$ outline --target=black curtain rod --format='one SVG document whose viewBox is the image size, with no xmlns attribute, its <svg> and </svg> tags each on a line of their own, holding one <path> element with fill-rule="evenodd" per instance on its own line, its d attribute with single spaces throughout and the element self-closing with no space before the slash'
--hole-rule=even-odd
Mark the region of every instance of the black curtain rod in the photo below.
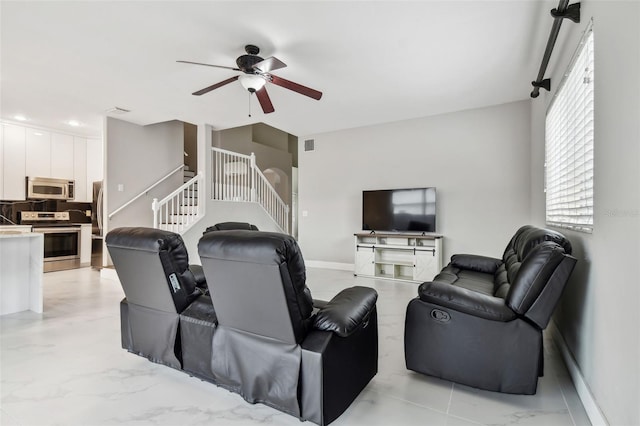
<svg viewBox="0 0 640 426">
<path fill-rule="evenodd" d="M 539 71 L 536 80 L 531 83 L 534 87 L 530 95 L 533 98 L 537 98 L 541 87 L 550 92 L 550 79 L 544 79 L 544 75 L 546 71 L 563 19 L 566 18 L 576 23 L 580 23 L 580 3 L 575 3 L 568 6 L 568 0 L 560 0 L 557 9 L 552 9 L 550 12 L 554 20 L 545 51 Z"/>
</svg>

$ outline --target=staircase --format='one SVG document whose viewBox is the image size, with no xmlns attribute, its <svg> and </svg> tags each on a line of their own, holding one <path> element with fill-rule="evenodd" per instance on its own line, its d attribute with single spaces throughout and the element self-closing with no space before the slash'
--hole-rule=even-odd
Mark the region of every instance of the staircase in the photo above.
<svg viewBox="0 0 640 426">
<path fill-rule="evenodd" d="M 183 204 L 179 208 L 178 214 L 174 216 L 170 222 L 180 222 L 180 215 L 192 215 L 197 214 L 198 200 L 198 180 L 195 180 L 191 189 L 185 189 L 184 191 Z M 190 170 L 188 166 L 185 165 L 183 172 L 183 184 L 188 183 L 196 177 L 196 172 Z"/>
<path fill-rule="evenodd" d="M 217 148 L 212 148 L 210 177 L 212 200 L 257 203 L 271 218 L 282 233 L 289 233 L 289 206 L 285 204 L 263 173 L 256 165 L 255 154 L 245 155 Z M 205 200 L 203 194 L 198 192 L 198 184 L 203 177 L 190 170 L 184 165 L 184 184 L 160 201 L 154 199 L 152 205 L 154 216 L 154 227 L 183 234 L 205 215 Z"/>
<path fill-rule="evenodd" d="M 217 200 L 256 203 L 271 217 L 282 233 L 289 233 L 289 207 L 281 198 L 268 180 L 257 166 L 254 154 L 246 155 L 214 147 L 212 151 L 212 172 L 211 176 L 212 192 L 212 199 Z"/>
<path fill-rule="evenodd" d="M 154 212 L 154 227 L 178 233 L 184 233 L 199 220 L 204 216 L 204 209 L 199 201 L 198 186 L 201 176 L 198 176 L 185 165 L 183 171 L 183 185 L 170 194 L 162 200 L 153 199 L 152 208 Z"/>
</svg>

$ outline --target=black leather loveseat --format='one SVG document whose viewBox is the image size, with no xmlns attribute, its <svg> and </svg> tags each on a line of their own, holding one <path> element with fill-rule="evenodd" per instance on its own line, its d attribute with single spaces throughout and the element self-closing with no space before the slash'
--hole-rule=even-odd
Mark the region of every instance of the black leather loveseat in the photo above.
<svg viewBox="0 0 640 426">
<path fill-rule="evenodd" d="M 169 365 L 238 393 L 249 402 L 260 402 L 297 417 L 322 425 L 328 424 L 341 415 L 377 372 L 377 293 L 372 288 L 352 287 L 339 292 L 330 302 L 313 300 L 307 286 L 304 261 L 296 240 L 287 235 L 249 230 L 206 232 L 199 242 L 199 251 L 210 294 L 205 294 L 181 281 L 183 275 L 190 276 L 186 269 L 178 268 L 179 273 L 169 271 L 166 266 L 176 261 L 166 249 L 168 241 L 178 241 L 179 235 L 156 230 L 128 228 L 112 230 L 107 237 L 107 244 L 126 295 L 121 305 L 122 342 L 124 348 L 157 362 Z M 186 259 L 181 256 L 180 265 L 184 267 Z"/>
<path fill-rule="evenodd" d="M 486 390 L 520 394 L 535 394 L 538 378 L 543 372 L 543 346 L 542 331 L 547 325 L 576 262 L 571 255 L 571 244 L 564 236 L 556 232 L 531 226 L 524 226 L 517 231 L 507 246 L 501 259 L 472 255 L 453 255 L 450 263 L 434 279 L 419 286 L 418 297 L 412 300 L 407 307 L 405 326 L 405 360 L 408 369 Z"/>
</svg>

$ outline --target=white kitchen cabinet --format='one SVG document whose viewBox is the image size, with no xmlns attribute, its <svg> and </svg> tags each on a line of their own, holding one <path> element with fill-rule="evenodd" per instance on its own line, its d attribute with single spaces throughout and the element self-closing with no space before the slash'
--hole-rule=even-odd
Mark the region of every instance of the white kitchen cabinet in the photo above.
<svg viewBox="0 0 640 426">
<path fill-rule="evenodd" d="M 25 180 L 26 173 L 25 164 L 25 152 L 26 130 L 24 127 L 6 124 L 3 127 L 3 163 L 2 161 L 3 186 L 4 190 L 2 195 L 2 199 L 7 200 L 25 200 Z"/>
<path fill-rule="evenodd" d="M 25 200 L 25 177 L 48 177 L 75 180 L 75 202 L 92 202 L 93 181 L 103 181 L 103 151 L 101 138 L 87 138 L 35 128 L 27 127 L 2 121 L 0 131 L 0 200 Z"/>
<path fill-rule="evenodd" d="M 51 134 L 45 131 L 36 129 L 26 128 L 26 143 L 25 147 L 26 163 L 26 176 L 31 177 L 52 177 L 51 172 Z"/>
<path fill-rule="evenodd" d="M 51 155 L 50 159 L 51 167 L 50 177 L 70 180 L 74 179 L 74 137 L 70 135 L 51 133 Z"/>
<path fill-rule="evenodd" d="M 91 202 L 91 191 L 87 190 L 91 186 L 87 179 L 87 140 L 84 138 L 74 137 L 73 140 L 74 149 L 73 170 L 74 174 L 73 178 L 75 181 L 75 201 L 80 202 Z"/>
</svg>

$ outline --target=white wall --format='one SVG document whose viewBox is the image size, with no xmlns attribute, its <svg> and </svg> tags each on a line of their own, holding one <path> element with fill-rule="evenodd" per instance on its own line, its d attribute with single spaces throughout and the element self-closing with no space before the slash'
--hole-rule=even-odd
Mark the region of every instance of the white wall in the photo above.
<svg viewBox="0 0 640 426">
<path fill-rule="evenodd" d="M 299 137 L 299 241 L 306 260 L 353 264 L 353 233 L 361 230 L 361 190 L 436 186 L 437 190 L 437 231 L 444 234 L 444 262 L 451 254 L 465 252 L 500 257 L 511 236 L 517 228 L 530 221 L 530 104 L 529 100 L 502 105 L 341 131 Z M 304 152 L 304 142 L 308 139 L 315 139 L 315 151 Z"/>
<path fill-rule="evenodd" d="M 182 122 L 174 121 L 143 126 L 108 117 L 106 125 L 106 148 L 105 203 L 108 214 L 116 210 L 183 163 L 183 145 L 184 131 Z M 163 198 L 183 183 L 183 175 L 180 171 L 110 219 L 104 219 L 106 231 L 123 226 L 152 226 L 153 220 L 151 204 L 154 197 Z M 118 185 L 123 185 L 123 191 L 118 191 Z"/>
<path fill-rule="evenodd" d="M 640 303 L 640 41 L 640 2 L 581 1 L 582 11 L 581 24 L 564 23 L 549 71 L 552 81 L 552 92 L 556 90 L 589 20 L 593 17 L 595 54 L 594 191 L 594 234 L 563 232 L 571 239 L 578 262 L 554 319 L 602 413 L 610 425 L 640 425 L 640 319 L 638 307 Z M 541 96 L 532 103 L 532 213 L 536 224 L 544 225 L 545 204 L 543 191 L 544 117 L 552 95 L 541 90 Z M 549 8 L 556 7 L 550 1 Z"/>
</svg>

